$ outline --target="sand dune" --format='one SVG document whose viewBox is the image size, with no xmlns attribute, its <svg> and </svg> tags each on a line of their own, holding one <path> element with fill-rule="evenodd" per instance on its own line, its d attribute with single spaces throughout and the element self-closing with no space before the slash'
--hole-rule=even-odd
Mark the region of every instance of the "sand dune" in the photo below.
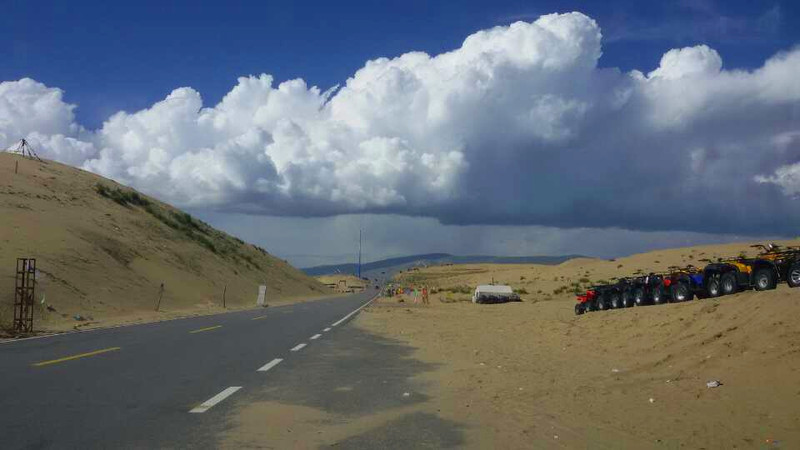
<svg viewBox="0 0 800 450">
<path fill-rule="evenodd" d="M 212 228 L 172 207 L 145 196 L 135 196 L 132 190 L 99 176 L 51 161 L 42 163 L 2 152 L 0 159 L 0 255 L 0 325 L 8 325 L 11 319 L 15 264 L 16 257 L 37 257 L 39 272 L 35 321 L 39 330 L 57 330 L 81 326 L 102 326 L 123 322 L 160 319 L 182 315 L 222 311 L 222 297 L 225 289 L 228 309 L 254 306 L 259 283 L 268 285 L 268 302 L 283 302 L 331 294 L 325 286 L 263 250 Z M 153 310 L 163 282 L 165 287 L 159 313 Z M 75 314 L 88 320 L 75 321 Z M 18 162 L 19 172 L 13 173 Z"/>
</svg>

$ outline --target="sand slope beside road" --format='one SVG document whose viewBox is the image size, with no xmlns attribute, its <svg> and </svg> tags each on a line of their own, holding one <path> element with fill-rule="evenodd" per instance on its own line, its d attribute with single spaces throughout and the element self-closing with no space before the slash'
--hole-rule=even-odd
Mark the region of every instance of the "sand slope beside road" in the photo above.
<svg viewBox="0 0 800 450">
<path fill-rule="evenodd" d="M 0 257 L 0 327 L 10 324 L 14 292 L 14 273 L 16 257 L 36 257 L 39 270 L 35 322 L 37 330 L 62 330 L 77 326 L 103 326 L 140 320 L 156 320 L 183 315 L 222 311 L 222 296 L 227 284 L 226 301 L 228 308 L 254 307 L 259 283 L 268 285 L 268 300 L 273 303 L 328 295 L 332 292 L 319 282 L 265 251 L 212 228 L 170 206 L 144 196 L 151 209 L 135 204 L 121 204 L 97 193 L 98 182 L 111 190 L 129 193 L 134 191 L 96 175 L 51 161 L 43 163 L 0 152 Z M 162 282 L 165 286 L 160 311 L 153 312 Z M 73 317 L 77 314 L 89 320 L 76 321 Z M 19 173 L 14 173 L 15 163 L 19 163 Z"/>
<path fill-rule="evenodd" d="M 557 266 L 459 266 L 426 269 L 406 274 L 418 282 L 443 287 L 483 281 L 487 277 L 523 285 L 529 292 L 525 302 L 496 305 L 476 305 L 460 300 L 468 295 L 444 291 L 434 295 L 430 307 L 397 302 L 397 298 L 383 298 L 363 311 L 356 323 L 367 330 L 408 343 L 418 349 L 414 357 L 440 366 L 418 377 L 432 387 L 430 407 L 444 419 L 467 424 L 467 441 L 472 448 L 590 447 L 599 448 L 759 448 L 779 444 L 780 448 L 800 447 L 800 383 L 800 291 L 782 285 L 775 291 L 741 293 L 719 299 L 625 309 L 574 316 L 572 293 L 552 294 L 568 279 L 579 278 L 588 271 L 595 277 L 610 277 L 619 265 L 657 265 L 675 258 L 677 264 L 689 254 L 737 251 L 746 244 L 702 249 L 679 249 L 632 256 L 618 261 L 576 260 Z M 711 389 L 705 384 L 718 379 L 723 386 Z"/>
</svg>

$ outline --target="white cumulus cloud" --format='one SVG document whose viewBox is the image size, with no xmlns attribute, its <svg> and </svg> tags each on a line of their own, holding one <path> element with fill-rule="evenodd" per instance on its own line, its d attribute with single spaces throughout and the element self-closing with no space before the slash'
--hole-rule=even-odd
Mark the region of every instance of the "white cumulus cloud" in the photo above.
<svg viewBox="0 0 800 450">
<path fill-rule="evenodd" d="M 49 156 L 124 182 L 181 206 L 284 216 L 321 216 L 360 212 L 424 216 L 455 224 L 534 224 L 561 227 L 618 227 L 631 229 L 790 234 L 800 215 L 793 199 L 799 191 L 800 142 L 800 49 L 774 55 L 754 71 L 727 69 L 718 51 L 703 45 L 667 51 L 656 69 L 627 72 L 597 66 L 602 54 L 601 31 L 596 21 L 580 13 L 544 15 L 533 22 L 520 22 L 473 33 L 455 50 L 437 55 L 416 52 L 368 61 L 341 86 L 325 92 L 298 79 L 277 83 L 268 75 L 243 77 L 216 106 L 204 106 L 200 93 L 189 87 L 179 88 L 146 110 L 115 113 L 97 130 L 88 132 L 74 122 L 73 107 L 62 100 L 62 92 L 28 79 L 0 83 L 0 145 L 28 135 Z"/>
</svg>

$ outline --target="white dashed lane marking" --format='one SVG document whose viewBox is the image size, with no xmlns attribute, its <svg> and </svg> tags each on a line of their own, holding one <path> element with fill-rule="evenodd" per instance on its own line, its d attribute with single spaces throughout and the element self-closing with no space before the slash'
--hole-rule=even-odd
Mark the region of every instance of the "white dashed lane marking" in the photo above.
<svg viewBox="0 0 800 450">
<path fill-rule="evenodd" d="M 327 332 L 331 330 L 331 329 L 329 326 L 327 329 L 326 327 L 323 331 L 323 332 Z"/>
<path fill-rule="evenodd" d="M 241 386 L 233 386 L 227 388 L 213 397 L 188 412 L 193 413 L 203 413 L 207 411 L 214 406 L 224 400 L 231 395 L 241 389 Z"/>
<path fill-rule="evenodd" d="M 296 352 L 304 348 L 307 344 L 306 343 L 302 343 L 297 345 L 291 349 L 292 352 Z"/>
<path fill-rule="evenodd" d="M 283 361 L 283 360 L 279 358 L 275 358 L 277 359 L 274 359 L 257 370 L 257 371 L 261 372 L 265 372 L 271 369 Z"/>
<path fill-rule="evenodd" d="M 321 334 L 315 334 L 314 336 L 310 337 L 310 340 L 315 340 L 319 338 L 320 336 L 321 338 Z"/>
</svg>

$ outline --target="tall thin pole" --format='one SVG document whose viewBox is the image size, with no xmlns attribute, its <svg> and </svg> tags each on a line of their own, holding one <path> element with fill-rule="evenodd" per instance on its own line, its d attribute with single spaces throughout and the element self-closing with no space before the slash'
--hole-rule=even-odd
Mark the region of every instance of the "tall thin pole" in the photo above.
<svg viewBox="0 0 800 450">
<path fill-rule="evenodd" d="M 358 266 L 358 278 L 361 278 L 361 261 L 362 241 L 362 231 L 360 228 L 359 233 L 359 245 Z"/>
</svg>

